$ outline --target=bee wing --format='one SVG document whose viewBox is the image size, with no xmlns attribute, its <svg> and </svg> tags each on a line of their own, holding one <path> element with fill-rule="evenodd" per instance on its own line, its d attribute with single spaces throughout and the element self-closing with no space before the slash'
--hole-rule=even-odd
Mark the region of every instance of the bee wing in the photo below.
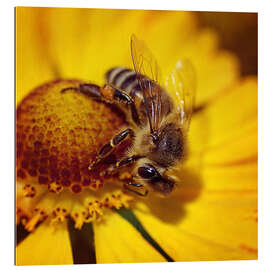
<svg viewBox="0 0 270 270">
<path fill-rule="evenodd" d="M 160 70 L 156 61 L 152 54 L 143 41 L 137 39 L 137 37 L 133 34 L 131 37 L 131 53 L 135 72 L 136 72 L 138 81 L 143 94 L 146 111 L 150 127 L 151 134 L 158 130 L 161 117 L 161 97 L 160 88 L 158 83 L 160 74 Z"/>
<path fill-rule="evenodd" d="M 196 80 L 195 72 L 193 67 L 189 60 L 183 59 L 177 62 L 175 67 L 168 76 L 165 81 L 165 85 L 167 89 L 173 91 L 174 95 L 173 100 L 175 103 L 175 107 L 179 114 L 181 124 L 186 132 L 188 129 L 194 105 L 195 100 Z"/>
</svg>

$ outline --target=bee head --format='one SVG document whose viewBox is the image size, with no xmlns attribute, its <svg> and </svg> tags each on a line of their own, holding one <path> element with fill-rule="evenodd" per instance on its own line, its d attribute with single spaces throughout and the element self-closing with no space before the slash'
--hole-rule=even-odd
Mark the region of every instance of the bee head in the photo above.
<svg viewBox="0 0 270 270">
<path fill-rule="evenodd" d="M 147 182 L 148 186 L 150 186 L 152 190 L 156 192 L 161 195 L 165 196 L 169 195 L 172 191 L 175 185 L 175 181 L 167 177 L 163 177 L 154 166 L 148 163 L 144 163 L 141 167 L 138 168 L 138 174 L 143 180 Z"/>
</svg>

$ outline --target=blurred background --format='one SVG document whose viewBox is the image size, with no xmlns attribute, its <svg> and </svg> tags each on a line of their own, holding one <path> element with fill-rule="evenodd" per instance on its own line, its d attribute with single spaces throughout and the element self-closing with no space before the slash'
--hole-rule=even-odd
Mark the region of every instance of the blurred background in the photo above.
<svg viewBox="0 0 270 270">
<path fill-rule="evenodd" d="M 219 33 L 220 43 L 221 47 L 229 50 L 233 52 L 238 55 L 240 61 L 241 67 L 241 75 L 257 75 L 257 71 L 258 43 L 258 24 L 257 26 L 258 18 L 258 13 L 224 12 L 196 12 L 196 15 L 198 18 L 200 26 L 205 26 L 209 27 L 213 29 Z"/>
</svg>

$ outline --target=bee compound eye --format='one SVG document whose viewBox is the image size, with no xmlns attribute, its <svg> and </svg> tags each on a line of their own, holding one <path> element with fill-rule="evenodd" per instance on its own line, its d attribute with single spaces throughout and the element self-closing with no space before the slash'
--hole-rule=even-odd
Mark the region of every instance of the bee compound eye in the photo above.
<svg viewBox="0 0 270 270">
<path fill-rule="evenodd" d="M 155 168 L 153 166 L 145 164 L 144 166 L 138 168 L 138 173 L 142 178 L 149 179 L 153 178 L 157 174 Z"/>
</svg>

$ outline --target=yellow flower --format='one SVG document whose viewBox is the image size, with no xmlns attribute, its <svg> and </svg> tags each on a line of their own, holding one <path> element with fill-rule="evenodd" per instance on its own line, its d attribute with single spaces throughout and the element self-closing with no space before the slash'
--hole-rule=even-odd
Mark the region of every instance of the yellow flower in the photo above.
<svg viewBox="0 0 270 270">
<path fill-rule="evenodd" d="M 92 263 L 185 261 L 208 260 L 257 259 L 257 77 L 240 78 L 237 58 L 229 52 L 219 49 L 217 35 L 208 29 L 199 30 L 193 13 L 187 12 L 43 8 L 20 8 L 16 9 L 17 70 L 16 74 L 17 114 L 17 236 L 16 261 L 17 265 Z M 129 44 L 132 33 L 145 40 L 158 61 L 165 75 L 179 58 L 188 58 L 193 63 L 197 76 L 196 110 L 192 119 L 189 135 L 189 154 L 184 164 L 178 167 L 177 174 L 180 180 L 178 189 L 171 197 L 164 199 L 158 198 L 151 194 L 143 199 L 123 192 L 115 179 L 103 179 L 99 175 L 87 177 L 85 170 L 81 170 L 106 141 L 112 137 L 116 130 L 123 122 L 122 118 L 108 106 L 97 103 L 73 92 L 61 94 L 60 90 L 66 86 L 79 84 L 75 79 L 103 84 L 104 73 L 110 68 L 116 66 L 132 66 Z M 61 180 L 51 182 L 46 168 Z M 35 91 L 28 95 L 32 90 L 41 85 Z M 56 158 L 58 167 L 54 169 Z"/>
</svg>

